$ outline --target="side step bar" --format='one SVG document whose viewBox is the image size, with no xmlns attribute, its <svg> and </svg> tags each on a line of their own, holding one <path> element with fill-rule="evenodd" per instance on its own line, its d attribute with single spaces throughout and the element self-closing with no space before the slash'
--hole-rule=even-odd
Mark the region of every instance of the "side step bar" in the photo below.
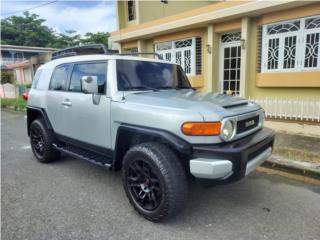
<svg viewBox="0 0 320 240">
<path fill-rule="evenodd" d="M 64 146 L 58 146 L 57 144 L 53 144 L 53 147 L 57 150 L 62 152 L 73 157 L 84 160 L 103 167 L 110 168 L 111 166 L 112 158 L 107 156 L 103 155 L 87 150 L 68 144 Z"/>
</svg>

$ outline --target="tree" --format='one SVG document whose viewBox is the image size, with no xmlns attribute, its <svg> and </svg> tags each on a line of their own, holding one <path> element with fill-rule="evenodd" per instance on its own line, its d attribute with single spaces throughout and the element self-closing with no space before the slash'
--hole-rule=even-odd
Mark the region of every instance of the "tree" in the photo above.
<svg viewBox="0 0 320 240">
<path fill-rule="evenodd" d="M 101 32 L 93 33 L 89 32 L 84 35 L 85 38 L 84 38 L 80 41 L 84 44 L 96 43 L 105 44 L 103 45 L 108 46 L 108 39 L 110 36 L 111 35 L 107 32 Z"/>
<path fill-rule="evenodd" d="M 81 35 L 75 33 L 77 32 L 73 30 L 68 30 L 64 32 L 66 33 L 64 34 L 65 33 L 56 34 L 56 37 L 54 42 L 52 42 L 51 46 L 55 48 L 63 48 L 67 47 L 76 46 L 80 44 L 82 42 Z"/>
<path fill-rule="evenodd" d="M 58 33 L 54 31 L 50 28 L 44 24 L 45 20 L 40 18 L 39 19 L 39 15 L 33 14 L 28 13 L 30 12 L 24 12 L 22 16 L 11 16 L 2 20 L 1 23 L 1 43 L 4 44 L 14 45 L 29 46 L 44 47 L 63 48 L 80 45 L 80 44 L 99 43 L 105 44 L 105 46 L 108 46 L 108 39 L 110 35 L 109 33 L 101 32 L 94 33 L 88 32 L 83 37 L 74 30 L 68 30 L 63 33 Z"/>
<path fill-rule="evenodd" d="M 1 35 L 2 33 L 1 40 L 2 44 L 18 45 L 27 46 L 49 47 L 54 40 L 55 36 L 53 30 L 43 24 L 46 20 L 39 18 L 39 16 L 35 14 L 31 14 L 28 12 L 24 12 L 22 16 L 11 16 L 2 20 L 1 23 Z"/>
</svg>

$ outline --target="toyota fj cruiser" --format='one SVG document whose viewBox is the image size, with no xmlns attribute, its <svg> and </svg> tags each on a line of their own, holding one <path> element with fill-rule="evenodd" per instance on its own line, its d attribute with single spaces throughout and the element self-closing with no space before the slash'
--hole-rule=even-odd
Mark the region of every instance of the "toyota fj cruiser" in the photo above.
<svg viewBox="0 0 320 240">
<path fill-rule="evenodd" d="M 124 189 L 130 202 L 139 213 L 149 220 L 158 221 L 175 214 L 182 209 L 187 197 L 187 176 L 198 179 L 226 183 L 239 180 L 251 172 L 271 155 L 275 133 L 263 127 L 264 111 L 259 105 L 239 97 L 208 93 L 200 93 L 192 88 L 185 74 L 180 66 L 166 61 L 132 56 L 98 54 L 66 57 L 67 53 L 41 66 L 37 71 L 28 97 L 27 114 L 27 127 L 33 153 L 40 162 L 45 163 L 58 160 L 62 152 L 109 168 L 116 171 L 121 169 Z"/>
</svg>

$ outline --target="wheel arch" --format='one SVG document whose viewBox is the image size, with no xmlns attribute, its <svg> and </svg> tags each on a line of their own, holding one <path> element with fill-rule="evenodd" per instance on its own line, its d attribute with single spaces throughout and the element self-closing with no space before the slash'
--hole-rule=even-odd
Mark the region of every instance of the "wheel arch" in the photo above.
<svg viewBox="0 0 320 240">
<path fill-rule="evenodd" d="M 178 155 L 179 159 L 184 159 L 189 157 L 191 153 L 191 145 L 187 142 L 179 137 L 167 131 L 160 129 L 139 126 L 126 124 L 122 124 L 118 129 L 116 138 L 113 161 L 113 170 L 120 170 L 122 166 L 122 160 L 126 152 L 134 145 L 150 141 L 154 141 L 162 143 L 166 145 Z"/>
<path fill-rule="evenodd" d="M 26 111 L 27 117 L 27 127 L 28 137 L 30 134 L 30 126 L 32 122 L 36 119 L 41 118 L 43 119 L 45 124 L 48 129 L 52 129 L 52 126 L 48 117 L 45 110 L 41 108 L 31 107 L 27 107 Z"/>
</svg>

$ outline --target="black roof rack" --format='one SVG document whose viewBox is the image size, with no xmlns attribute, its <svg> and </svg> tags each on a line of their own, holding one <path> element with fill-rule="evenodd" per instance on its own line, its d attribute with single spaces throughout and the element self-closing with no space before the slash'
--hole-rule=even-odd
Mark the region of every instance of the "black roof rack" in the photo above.
<svg viewBox="0 0 320 240">
<path fill-rule="evenodd" d="M 125 56 L 129 56 L 134 55 L 132 56 L 137 55 L 154 55 L 158 57 L 158 59 L 162 59 L 161 60 L 163 59 L 161 55 L 155 52 L 135 52 L 131 53 L 122 53 L 117 55 Z"/>
<path fill-rule="evenodd" d="M 53 60 L 66 57 L 82 55 L 102 54 L 115 55 L 127 56 L 144 55 L 153 55 L 159 57 L 157 58 L 162 60 L 162 59 L 161 55 L 155 52 L 143 52 L 127 53 L 119 54 L 117 50 L 109 50 L 102 44 L 87 44 L 89 45 L 76 46 L 63 49 L 53 52 L 52 55 L 51 60 Z"/>
<path fill-rule="evenodd" d="M 119 52 L 116 50 L 108 50 L 105 45 L 101 44 L 87 44 L 89 45 L 76 46 L 63 49 L 56 51 L 52 53 L 52 57 L 51 59 L 53 60 L 66 57 L 73 56 L 82 55 L 101 54 L 116 54 Z"/>
</svg>

